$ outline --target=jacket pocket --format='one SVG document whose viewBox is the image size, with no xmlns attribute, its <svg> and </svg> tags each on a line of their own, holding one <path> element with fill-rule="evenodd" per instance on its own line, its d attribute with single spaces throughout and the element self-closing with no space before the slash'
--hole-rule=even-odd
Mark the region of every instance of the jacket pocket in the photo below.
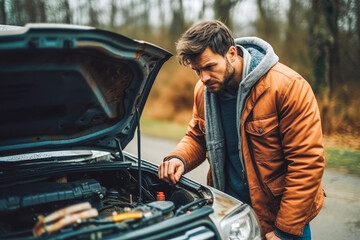
<svg viewBox="0 0 360 240">
<path fill-rule="evenodd" d="M 265 185 L 269 198 L 271 209 L 271 210 L 275 216 L 280 209 L 280 205 L 283 194 L 285 190 L 285 180 L 286 172 L 277 176 L 266 181 L 265 180 Z"/>
<path fill-rule="evenodd" d="M 279 175 L 266 181 L 265 180 L 265 184 L 269 190 L 272 195 L 273 198 L 277 198 L 283 194 L 285 189 L 285 179 L 286 173 L 283 173 Z"/>
<path fill-rule="evenodd" d="M 263 119 L 257 120 L 255 120 L 247 122 L 246 127 L 246 132 L 247 132 L 252 135 L 257 136 L 264 136 L 270 132 L 271 131 L 278 127 L 278 122 L 276 114 L 271 116 Z"/>
<path fill-rule="evenodd" d="M 279 126 L 277 117 L 275 114 L 262 119 L 250 121 L 245 124 L 245 130 L 248 136 L 250 143 L 255 160 L 261 164 L 267 165 L 269 161 L 276 162 L 280 163 L 283 159 L 283 153 L 281 144 L 281 140 L 279 130 Z"/>
</svg>

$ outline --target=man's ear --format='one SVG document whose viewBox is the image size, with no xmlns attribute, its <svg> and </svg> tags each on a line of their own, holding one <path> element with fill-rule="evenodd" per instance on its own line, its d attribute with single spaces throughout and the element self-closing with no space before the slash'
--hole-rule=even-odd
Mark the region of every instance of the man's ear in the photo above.
<svg viewBox="0 0 360 240">
<path fill-rule="evenodd" d="M 238 54 L 237 53 L 237 48 L 234 46 L 230 46 L 230 47 L 227 52 L 227 54 L 229 58 L 229 59 L 231 62 L 235 62 L 236 59 Z"/>
</svg>

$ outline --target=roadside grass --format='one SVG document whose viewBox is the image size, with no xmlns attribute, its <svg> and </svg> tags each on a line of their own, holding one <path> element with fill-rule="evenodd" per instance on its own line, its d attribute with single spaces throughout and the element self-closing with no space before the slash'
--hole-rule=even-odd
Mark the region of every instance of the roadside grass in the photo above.
<svg viewBox="0 0 360 240">
<path fill-rule="evenodd" d="M 329 168 L 338 170 L 343 172 L 360 176 L 360 152 L 359 150 L 351 149 L 346 147 L 338 146 L 325 146 L 325 151 L 326 167 Z"/>
<path fill-rule="evenodd" d="M 329 145 L 325 145 L 325 149 L 326 169 L 335 169 L 342 172 L 355 175 L 360 176 L 360 150 L 352 149 L 348 147 L 343 146 Z M 155 137 L 164 138 L 176 141 L 179 141 L 184 135 L 186 131 L 187 125 L 183 124 L 178 124 L 170 121 L 162 120 L 156 120 L 143 116 L 141 119 L 141 129 L 143 134 Z"/>
<path fill-rule="evenodd" d="M 178 141 L 185 135 L 187 126 L 186 124 L 180 124 L 165 120 L 156 120 L 142 115 L 140 125 L 141 123 L 141 130 L 143 134 L 155 137 L 163 138 Z"/>
</svg>

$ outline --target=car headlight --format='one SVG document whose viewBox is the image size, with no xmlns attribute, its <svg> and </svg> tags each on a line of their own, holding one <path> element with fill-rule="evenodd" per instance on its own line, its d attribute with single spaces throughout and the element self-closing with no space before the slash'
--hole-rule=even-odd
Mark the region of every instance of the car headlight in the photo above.
<svg viewBox="0 0 360 240">
<path fill-rule="evenodd" d="M 240 206 L 233 211 L 220 222 L 220 226 L 226 240 L 247 240 L 251 239 L 252 240 L 261 239 L 261 231 L 259 227 L 258 221 L 253 211 L 250 206 L 245 204 Z"/>
</svg>

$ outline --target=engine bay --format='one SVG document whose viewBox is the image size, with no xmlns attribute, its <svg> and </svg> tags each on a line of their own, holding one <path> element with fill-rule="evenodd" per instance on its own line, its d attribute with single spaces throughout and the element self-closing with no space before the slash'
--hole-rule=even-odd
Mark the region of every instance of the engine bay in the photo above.
<svg viewBox="0 0 360 240">
<path fill-rule="evenodd" d="M 48 237 L 61 233 L 72 231 L 80 231 L 102 225 L 115 224 L 117 228 L 125 232 L 151 225 L 189 212 L 210 202 L 198 190 L 182 186 L 169 184 L 159 180 L 154 173 L 146 172 L 142 174 L 141 194 L 139 194 L 138 173 L 135 169 L 112 170 L 79 172 L 47 178 L 40 181 L 19 184 L 0 190 L 0 239 Z"/>
</svg>

